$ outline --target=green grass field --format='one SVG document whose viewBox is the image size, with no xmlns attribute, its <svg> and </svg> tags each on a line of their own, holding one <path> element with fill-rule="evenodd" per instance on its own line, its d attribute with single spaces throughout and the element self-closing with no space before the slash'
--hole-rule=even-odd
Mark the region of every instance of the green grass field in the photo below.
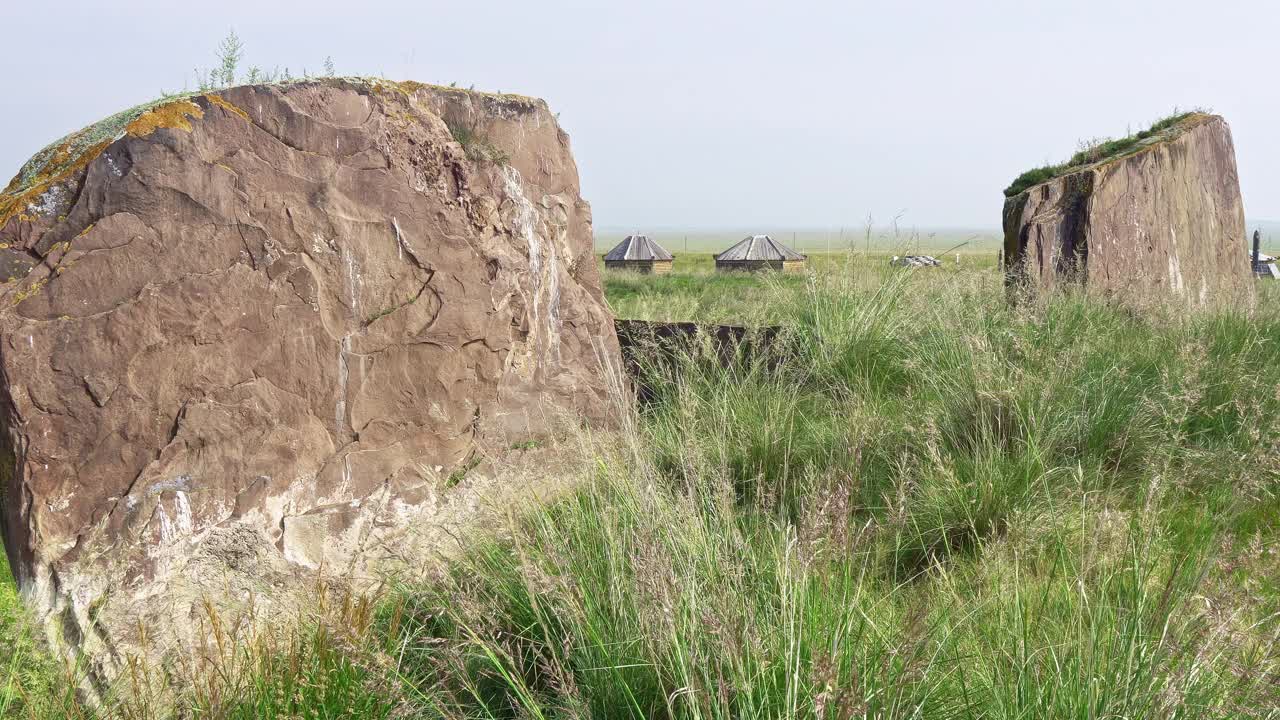
<svg viewBox="0 0 1280 720">
<path fill-rule="evenodd" d="M 937 254 L 962 245 L 961 252 L 993 255 L 999 250 L 1003 236 L 998 229 L 974 229 L 952 228 L 916 229 L 904 227 L 870 228 L 862 227 L 793 230 L 787 229 L 753 228 L 715 230 L 661 229 L 639 231 L 648 235 L 678 257 L 685 255 L 710 255 L 722 251 L 751 234 L 764 233 L 803 253 L 830 254 L 852 251 L 868 254 Z M 595 248 L 598 253 L 605 253 L 636 230 L 599 228 L 595 235 Z"/>
<path fill-rule="evenodd" d="M 808 286 L 807 275 L 720 273 L 715 271 L 714 256 L 708 252 L 677 255 L 670 275 L 650 276 L 623 271 L 603 271 L 607 301 L 618 318 L 672 321 L 691 321 L 754 325 L 788 323 L 802 298 L 796 296 Z M 851 266 L 862 282 L 873 285 L 882 281 L 882 271 L 887 272 L 891 254 L 812 253 L 809 257 L 810 267 L 818 274 L 844 273 Z M 996 254 L 963 254 L 957 264 L 956 255 L 949 255 L 943 267 L 927 270 L 924 278 L 932 285 L 945 286 L 980 271 L 994 276 Z"/>
<path fill-rule="evenodd" d="M 890 270 L 884 258 L 835 253 L 818 257 L 807 275 L 714 275 L 708 256 L 682 256 L 669 277 L 604 273 L 607 300 L 620 317 L 784 325 L 798 349 L 780 369 L 745 360 L 727 368 L 703 356 L 683 359 L 678 385 L 655 376 L 656 399 L 621 437 L 596 438 L 594 468 L 574 494 L 547 507 L 522 508 L 506 534 L 477 542 L 432 584 L 394 587 L 378 599 L 325 597 L 315 626 L 227 650 L 212 672 L 186 681 L 177 714 L 190 717 L 709 718 L 1280 718 L 1280 385 L 1280 288 L 1264 287 L 1256 309 L 1132 312 L 1071 294 L 1010 308 L 991 255 L 936 270 Z M 63 717 L 58 670 L 26 650 L 11 654 L 6 717 Z M 11 594 L 0 598 L 0 636 L 8 647 L 30 648 Z M 162 718 L 166 713 L 125 691 L 115 715 Z"/>
</svg>

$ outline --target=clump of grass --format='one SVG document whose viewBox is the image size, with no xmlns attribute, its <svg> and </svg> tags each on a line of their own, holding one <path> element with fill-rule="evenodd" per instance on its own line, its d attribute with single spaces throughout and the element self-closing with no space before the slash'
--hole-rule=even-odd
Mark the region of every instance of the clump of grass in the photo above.
<svg viewBox="0 0 1280 720">
<path fill-rule="evenodd" d="M 479 466 L 482 461 L 481 457 L 476 454 L 466 459 L 466 460 L 449 474 L 445 480 L 444 487 L 449 488 L 454 487 L 461 483 L 472 470 Z"/>
<path fill-rule="evenodd" d="M 82 718 L 88 716 L 88 712 L 79 707 L 74 691 L 74 672 L 58 663 L 46 653 L 36 628 L 17 593 L 6 561 L 0 556 L 0 637 L 6 650 L 6 657 L 0 664 L 0 718 Z"/>
<path fill-rule="evenodd" d="M 509 154 L 489 141 L 487 137 L 476 128 L 463 123 L 450 121 L 447 124 L 453 137 L 462 147 L 468 158 L 474 161 L 490 162 L 499 165 L 507 165 L 510 161 Z"/>
<path fill-rule="evenodd" d="M 1033 186 L 1102 161 L 1122 157 L 1134 151 L 1150 138 L 1158 136 L 1175 127 L 1188 118 L 1207 111 L 1199 110 L 1180 112 L 1176 111 L 1172 114 L 1158 120 L 1145 130 L 1116 139 L 1104 138 L 1086 142 L 1067 162 L 1030 169 L 1018 176 L 1004 191 L 1005 197 L 1013 197 Z"/>
<path fill-rule="evenodd" d="M 632 445 L 600 460 L 600 471 L 575 498 L 526 516 L 506 541 L 485 543 L 436 585 L 400 588 L 406 606 L 404 671 L 451 716 L 513 717 L 553 715 L 818 717 L 839 716 L 1002 717 L 1266 717 L 1275 697 L 1266 677 L 1277 670 L 1274 594 L 1251 611 L 1262 624 L 1238 623 L 1231 640 L 1199 599 L 1217 583 L 1227 538 L 1257 528 L 1227 508 L 1252 505 L 1255 491 L 1275 496 L 1274 480 L 1210 479 L 1210 468 L 1270 454 L 1277 400 L 1267 381 L 1243 380 L 1233 369 L 1272 361 L 1271 322 L 1220 311 L 1188 319 L 1140 318 L 1081 296 L 1061 296 L 1035 312 L 1005 307 L 997 284 L 941 287 L 898 273 L 873 284 L 854 268 L 810 280 L 805 292 L 779 285 L 775 298 L 804 349 L 780 369 L 692 354 L 674 375 L 666 367 Z M 1219 420 L 1200 433 L 1206 410 Z"/>
<path fill-rule="evenodd" d="M 251 607 L 248 617 L 227 618 L 210 602 L 197 617 L 197 642 L 168 666 L 158 668 L 142 658 L 132 658 L 113 694 L 100 710 L 104 716 L 135 719 L 196 717 L 223 720 L 248 720 L 254 718 L 369 718 L 377 720 L 415 716 L 419 710 L 394 672 L 394 662 L 382 640 L 386 636 L 378 623 L 376 595 L 355 594 L 338 585 L 318 580 L 308 606 L 299 609 L 296 615 L 280 617 L 281 608 L 273 608 L 274 617 L 258 616 Z"/>
</svg>

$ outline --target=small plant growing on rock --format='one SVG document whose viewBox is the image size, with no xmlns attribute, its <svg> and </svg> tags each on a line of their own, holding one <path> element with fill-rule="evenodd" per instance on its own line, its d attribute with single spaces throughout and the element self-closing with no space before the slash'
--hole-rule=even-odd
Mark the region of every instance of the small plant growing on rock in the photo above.
<svg viewBox="0 0 1280 720">
<path fill-rule="evenodd" d="M 506 165 L 511 159 L 506 152 L 492 144 L 475 126 L 453 121 L 445 120 L 453 137 L 462 147 L 468 158 L 474 161 L 488 161 L 500 165 Z"/>
<path fill-rule="evenodd" d="M 1211 112 L 1206 109 L 1197 108 L 1187 112 L 1180 112 L 1176 107 L 1171 114 L 1154 122 L 1148 129 L 1120 138 L 1096 138 L 1078 143 L 1078 151 L 1066 162 L 1031 169 L 1018 176 L 1004 192 L 1007 197 L 1013 197 L 1030 187 L 1091 164 L 1126 155 L 1136 150 L 1146 140 L 1167 131 L 1192 115 Z"/>
<path fill-rule="evenodd" d="M 219 64 L 219 73 L 222 84 L 229 85 L 235 82 L 238 65 L 244 54 L 244 44 L 232 29 L 220 44 L 217 53 Z"/>
<path fill-rule="evenodd" d="M 288 67 L 267 71 L 256 65 L 250 66 L 241 74 L 240 68 L 245 56 L 245 44 L 232 29 L 219 44 L 215 52 L 216 64 L 213 68 L 195 68 L 196 85 L 200 92 L 207 92 L 241 84 L 289 82 L 295 79 Z M 332 56 L 326 56 L 323 65 L 323 77 L 336 77 L 336 67 Z M 306 79 L 312 76 L 304 70 L 301 78 Z M 171 93 L 164 93 L 167 97 Z"/>
<path fill-rule="evenodd" d="M 453 488 L 460 484 L 467 476 L 469 472 L 477 467 L 481 462 L 481 458 L 477 456 L 472 456 L 461 465 L 452 471 L 446 479 L 444 485 L 445 488 Z"/>
</svg>

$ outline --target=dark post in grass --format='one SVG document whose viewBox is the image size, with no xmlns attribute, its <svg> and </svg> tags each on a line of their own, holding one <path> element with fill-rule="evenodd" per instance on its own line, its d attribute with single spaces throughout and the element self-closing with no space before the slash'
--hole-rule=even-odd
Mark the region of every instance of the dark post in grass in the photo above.
<svg viewBox="0 0 1280 720">
<path fill-rule="evenodd" d="M 1253 243 L 1251 269 L 1253 273 L 1257 274 L 1260 269 L 1260 229 L 1255 229 L 1253 236 Z"/>
</svg>

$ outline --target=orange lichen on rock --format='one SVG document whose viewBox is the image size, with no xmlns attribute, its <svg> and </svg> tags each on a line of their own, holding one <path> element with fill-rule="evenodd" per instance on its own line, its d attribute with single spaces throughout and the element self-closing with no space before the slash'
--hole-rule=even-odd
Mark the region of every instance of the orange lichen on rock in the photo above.
<svg viewBox="0 0 1280 720">
<path fill-rule="evenodd" d="M 239 116 L 247 122 L 251 122 L 249 115 L 244 110 L 233 104 L 227 101 L 219 95 L 214 93 L 210 93 L 203 96 L 212 104 L 218 106 L 229 112 Z"/>
<path fill-rule="evenodd" d="M 38 280 L 33 283 L 24 290 L 20 290 L 13 295 L 12 305 L 16 305 L 27 299 L 39 293 L 48 284 L 49 279 L 46 277 Z"/>
<path fill-rule="evenodd" d="M 25 166 L 0 195 L 0 230 L 16 217 L 20 221 L 33 221 L 38 213 L 30 208 L 39 204 L 41 198 L 61 183 L 73 178 L 120 136 L 121 131 L 135 137 L 142 137 L 164 127 L 192 130 L 190 119 L 203 117 L 203 110 L 189 99 L 179 99 L 153 107 L 141 106 L 126 111 L 72 134 L 38 154 Z"/>
<path fill-rule="evenodd" d="M 197 105 L 189 100 L 184 99 L 165 104 L 144 112 L 126 126 L 126 132 L 133 137 L 144 137 L 161 128 L 176 128 L 190 132 L 192 128 L 189 118 L 199 119 L 203 117 L 203 110 Z"/>
<path fill-rule="evenodd" d="M 19 216 L 19 220 L 29 221 L 34 218 L 23 211 L 35 202 L 54 185 L 71 177 L 76 173 L 83 169 L 109 145 L 111 141 L 104 141 L 75 158 L 71 158 L 65 147 L 59 150 L 26 190 L 0 194 L 0 230 L 15 216 Z"/>
</svg>

